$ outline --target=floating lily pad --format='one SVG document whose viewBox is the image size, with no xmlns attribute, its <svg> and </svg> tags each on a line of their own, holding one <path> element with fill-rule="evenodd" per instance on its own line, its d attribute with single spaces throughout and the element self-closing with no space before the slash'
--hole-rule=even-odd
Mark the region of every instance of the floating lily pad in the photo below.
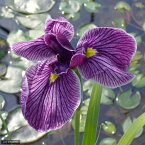
<svg viewBox="0 0 145 145">
<path fill-rule="evenodd" d="M 12 132 L 24 126 L 28 125 L 27 121 L 25 120 L 22 114 L 21 108 L 19 107 L 16 108 L 9 112 L 7 117 L 6 120 L 7 126 L 9 131 Z M 3 131 L 0 133 L 5 134 L 6 134 L 6 131 L 5 130 L 1 130 Z"/>
<path fill-rule="evenodd" d="M 7 70 L 7 72 L 6 77 L 5 75 L 6 80 L 0 80 L 0 91 L 6 92 L 9 93 L 15 93 L 20 92 L 22 80 L 22 74 L 23 70 L 22 69 L 10 66 L 9 66 Z"/>
<path fill-rule="evenodd" d="M 0 110 L 3 109 L 3 108 L 5 104 L 5 98 L 4 100 L 3 96 L 0 95 Z"/>
<path fill-rule="evenodd" d="M 81 36 L 88 30 L 94 28 L 98 27 L 94 24 L 84 24 L 86 25 L 82 25 L 79 30 L 78 35 Z"/>
<path fill-rule="evenodd" d="M 11 133 L 11 140 L 20 140 L 21 144 L 30 143 L 38 140 L 44 136 L 44 135 L 48 133 L 46 132 L 39 132 L 34 129 L 30 126 L 27 125 L 27 126 L 22 127 Z M 3 138 L 6 139 L 7 139 L 7 137 Z"/>
<path fill-rule="evenodd" d="M 119 95 L 118 96 L 116 99 L 117 102 L 119 106 L 120 106 L 125 109 L 133 109 L 137 107 L 140 103 L 141 99 L 140 93 L 138 92 L 137 92 L 134 94 L 131 93 L 133 92 L 129 89 L 130 90 L 127 90 L 123 92 Z"/>
<path fill-rule="evenodd" d="M 112 138 L 104 138 L 104 140 L 103 138 L 99 144 L 100 145 L 117 145 L 117 143 L 116 139 Z"/>
<path fill-rule="evenodd" d="M 116 132 L 116 127 L 112 122 L 106 121 L 104 122 L 106 123 L 102 123 L 102 127 L 105 132 L 109 134 L 115 134 Z"/>
<path fill-rule="evenodd" d="M 135 5 L 137 8 L 144 8 L 145 6 L 142 2 L 136 2 Z"/>
<path fill-rule="evenodd" d="M 25 33 L 21 30 L 15 30 L 17 31 L 12 31 L 8 36 L 7 40 L 10 45 L 11 45 L 16 42 L 21 41 L 26 41 L 30 40 L 30 39 L 27 33 Z"/>
<path fill-rule="evenodd" d="M 50 15 L 46 14 L 34 14 L 36 15 L 22 16 L 17 16 L 16 19 L 23 25 L 28 28 L 29 28 L 33 29 L 32 28 L 36 29 L 38 27 L 40 30 L 42 28 L 43 30 L 46 19 L 50 19 L 51 18 Z"/>
<path fill-rule="evenodd" d="M 89 80 L 87 81 L 85 81 L 83 85 L 83 91 L 87 93 L 87 95 L 89 95 L 90 96 L 92 91 L 93 85 L 93 81 Z"/>
<path fill-rule="evenodd" d="M 0 16 L 2 17 L 9 18 L 13 18 L 14 16 L 13 11 L 10 9 L 6 7 L 2 7 L 1 9 L 0 7 Z"/>
<path fill-rule="evenodd" d="M 93 13 L 97 13 L 98 12 L 100 7 L 101 7 L 101 4 L 93 1 L 89 1 L 89 2 L 84 3 L 84 5 L 87 11 Z"/>
<path fill-rule="evenodd" d="M 126 25 L 126 20 L 122 18 L 118 18 L 120 19 L 116 19 L 112 22 L 114 27 L 125 29 L 126 29 L 127 23 Z"/>
<path fill-rule="evenodd" d="M 5 64 L 0 64 L 0 77 L 3 77 L 6 73 L 7 69 Z"/>
<path fill-rule="evenodd" d="M 131 7 L 128 3 L 123 1 L 119 1 L 115 6 L 114 8 L 117 10 L 122 11 L 126 10 L 127 11 L 131 11 Z"/>
<path fill-rule="evenodd" d="M 60 4 L 59 9 L 65 14 L 77 13 L 80 9 L 80 3 L 78 1 L 72 0 L 68 0 L 70 1 L 62 1 Z"/>
<path fill-rule="evenodd" d="M 136 119 L 134 118 L 132 119 L 129 117 L 128 116 L 122 125 L 123 131 L 125 134 L 127 131 Z M 139 138 L 137 137 L 141 136 L 142 132 L 143 134 L 143 129 L 142 127 L 136 135 L 135 138 Z"/>
<path fill-rule="evenodd" d="M 141 75 L 143 74 L 138 74 L 134 80 L 132 81 L 132 85 L 136 87 L 136 88 L 140 88 L 145 87 L 145 76 Z"/>
<path fill-rule="evenodd" d="M 113 104 L 113 102 L 115 98 L 115 94 L 113 90 L 109 88 L 103 88 L 102 93 L 101 100 L 101 104 L 105 104 L 108 105 Z"/>
<path fill-rule="evenodd" d="M 11 9 L 15 11 L 23 14 L 27 14 L 40 13 L 45 12 L 51 9 L 55 3 L 55 1 L 53 0 L 29 0 L 25 1 L 21 0 L 5 0 L 6 7 L 7 6 L 11 8 Z"/>
</svg>

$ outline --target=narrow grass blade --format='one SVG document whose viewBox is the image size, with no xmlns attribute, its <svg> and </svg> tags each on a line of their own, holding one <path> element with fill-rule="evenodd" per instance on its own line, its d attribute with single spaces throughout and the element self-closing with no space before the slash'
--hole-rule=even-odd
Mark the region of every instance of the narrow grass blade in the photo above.
<svg viewBox="0 0 145 145">
<path fill-rule="evenodd" d="M 80 111 L 82 103 L 82 100 L 80 104 L 80 105 L 76 111 L 74 117 L 75 122 L 74 133 L 74 145 L 80 145 Z M 82 78 L 80 74 L 77 69 L 75 71 L 78 76 L 80 80 L 81 86 L 81 101 L 83 98 L 83 87 Z"/>
<path fill-rule="evenodd" d="M 99 116 L 100 107 L 100 103 L 102 91 L 102 86 L 98 84 L 94 83 L 94 84 L 90 100 L 88 109 L 86 121 L 85 126 L 84 134 L 83 138 L 83 142 L 82 145 L 95 145 L 96 140 L 97 128 Z"/>
<path fill-rule="evenodd" d="M 130 145 L 133 140 L 138 132 L 145 124 L 145 113 L 144 113 L 138 117 L 134 122 L 130 128 L 128 130 L 121 138 L 117 145 Z"/>
</svg>

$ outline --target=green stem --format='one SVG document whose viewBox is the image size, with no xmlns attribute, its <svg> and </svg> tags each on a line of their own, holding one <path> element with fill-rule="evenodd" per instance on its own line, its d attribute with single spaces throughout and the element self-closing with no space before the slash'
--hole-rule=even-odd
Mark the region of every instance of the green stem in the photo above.
<svg viewBox="0 0 145 145">
<path fill-rule="evenodd" d="M 133 140 L 138 132 L 145 124 L 145 113 L 144 113 L 138 117 L 127 131 L 121 138 L 117 145 L 130 145 Z"/>
<path fill-rule="evenodd" d="M 76 111 L 74 116 L 75 124 L 74 137 L 74 141 L 75 145 L 80 145 L 80 113 L 82 102 L 81 100 L 80 106 L 78 108 Z M 82 101 L 83 95 L 83 87 L 82 78 L 78 71 L 79 70 L 76 70 L 76 74 L 77 74 L 80 80 L 81 86 L 81 99 Z"/>
<path fill-rule="evenodd" d="M 94 84 L 90 100 L 88 109 L 86 121 L 85 126 L 84 134 L 83 138 L 83 142 L 82 145 L 95 145 L 96 139 L 97 129 L 99 117 L 100 105 L 101 96 L 102 92 L 102 86 L 98 84 L 94 83 Z"/>
<path fill-rule="evenodd" d="M 6 131 L 7 131 L 8 136 L 9 140 L 11 135 L 10 133 L 7 126 L 6 122 L 3 118 L 1 112 L 0 114 L 0 118 L 3 124 Z"/>
</svg>

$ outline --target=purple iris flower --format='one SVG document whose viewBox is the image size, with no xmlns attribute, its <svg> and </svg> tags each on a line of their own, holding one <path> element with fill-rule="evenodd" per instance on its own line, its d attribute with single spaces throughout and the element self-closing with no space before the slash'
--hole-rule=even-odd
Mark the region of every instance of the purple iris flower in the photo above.
<svg viewBox="0 0 145 145">
<path fill-rule="evenodd" d="M 134 38 L 121 29 L 111 28 L 107 27 L 95 28 L 90 30 L 85 33 L 79 41 L 75 50 L 71 45 L 70 42 L 73 37 L 74 33 L 74 29 L 71 23 L 64 18 L 61 17 L 57 19 L 53 19 L 46 21 L 45 34 L 39 38 L 35 40 L 24 42 L 18 42 L 12 45 L 12 51 L 18 55 L 26 58 L 33 61 L 41 61 L 40 63 L 27 69 L 24 78 L 22 88 L 21 98 L 22 110 L 24 116 L 28 121 L 31 126 L 37 130 L 42 131 L 48 131 L 60 128 L 62 126 L 70 120 L 80 103 L 80 82 L 78 77 L 75 73 L 72 68 L 77 66 L 80 73 L 85 79 L 90 79 L 94 80 L 103 85 L 112 88 L 127 84 L 134 78 L 134 75 L 129 73 L 126 71 L 136 50 L 136 42 Z"/>
</svg>

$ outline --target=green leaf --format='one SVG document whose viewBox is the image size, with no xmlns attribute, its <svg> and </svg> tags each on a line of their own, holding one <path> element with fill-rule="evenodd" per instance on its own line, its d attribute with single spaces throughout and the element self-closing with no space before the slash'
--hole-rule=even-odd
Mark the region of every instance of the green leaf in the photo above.
<svg viewBox="0 0 145 145">
<path fill-rule="evenodd" d="M 27 121 L 25 120 L 22 114 L 21 108 L 19 107 L 16 108 L 9 112 L 7 117 L 6 120 L 7 126 L 9 131 L 12 132 L 24 126 L 28 125 Z M 6 131 L 4 130 L 3 129 L 2 134 L 6 134 Z"/>
<path fill-rule="evenodd" d="M 46 14 L 34 14 L 36 15 L 31 15 L 27 16 L 23 15 L 25 16 L 17 16 L 16 19 L 23 25 L 28 28 L 34 29 L 38 28 L 41 29 L 42 28 L 43 30 L 46 19 L 50 19 L 51 18 L 50 15 Z"/>
<path fill-rule="evenodd" d="M 80 9 L 80 3 L 78 1 L 74 0 L 71 0 L 67 1 L 62 1 L 60 4 L 59 9 L 63 12 L 61 13 L 66 14 L 77 13 Z"/>
<path fill-rule="evenodd" d="M 131 6 L 127 3 L 123 1 L 119 1 L 115 6 L 114 8 L 119 11 L 126 11 L 124 10 L 128 11 L 131 11 Z"/>
<path fill-rule="evenodd" d="M 138 117 L 133 123 L 127 131 L 121 138 L 117 145 L 130 145 L 138 132 L 145 124 L 145 113 L 144 113 Z"/>
<path fill-rule="evenodd" d="M 112 22 L 114 27 L 121 28 L 126 30 L 126 25 L 127 27 L 126 20 L 122 18 L 118 18 L 120 19 L 116 19 Z"/>
<path fill-rule="evenodd" d="M 102 88 L 99 84 L 94 83 L 92 92 L 91 96 L 88 110 L 87 115 L 85 126 L 84 134 L 83 138 L 83 142 L 82 145 L 95 145 L 96 140 L 97 128 L 99 115 L 100 107 L 100 102 L 101 98 Z"/>
<path fill-rule="evenodd" d="M 116 132 L 116 127 L 112 122 L 106 121 L 104 122 L 106 123 L 102 123 L 102 127 L 105 132 L 109 134 L 115 134 Z"/>
<path fill-rule="evenodd" d="M 25 126 L 20 128 L 15 131 L 14 130 L 11 134 L 11 140 L 20 140 L 21 142 L 21 144 L 30 143 L 38 140 L 44 136 L 44 135 L 48 133 L 46 132 L 39 132 L 32 128 L 31 126 L 27 125 Z M 5 136 L 4 140 L 7 140 L 7 136 Z"/>
<path fill-rule="evenodd" d="M 13 11 L 7 7 L 3 7 L 1 8 L 0 9 L 0 16 L 2 17 L 9 18 L 13 18 L 14 16 Z"/>
<path fill-rule="evenodd" d="M 87 31 L 90 29 L 98 27 L 94 24 L 84 24 L 86 25 L 82 25 L 79 30 L 78 35 L 81 36 Z"/>
<path fill-rule="evenodd" d="M 145 6 L 144 4 L 140 2 L 136 2 L 135 5 L 137 8 L 144 8 Z"/>
<path fill-rule="evenodd" d="M 130 90 L 131 89 L 127 90 L 123 92 L 119 95 L 118 96 L 116 99 L 118 105 L 125 109 L 133 109 L 137 107 L 140 103 L 141 99 L 140 93 L 138 92 L 136 92 L 136 93 L 132 95 L 132 91 Z"/>
<path fill-rule="evenodd" d="M 101 4 L 93 1 L 89 1 L 91 2 L 84 3 L 84 5 L 87 11 L 92 13 L 96 13 L 100 10 L 98 8 L 102 7 L 101 6 Z"/>
<path fill-rule="evenodd" d="M 141 75 L 143 74 L 138 74 L 134 80 L 132 81 L 132 85 L 137 88 L 140 88 L 145 87 L 145 76 Z"/>
<path fill-rule="evenodd" d="M 6 6 L 10 8 L 16 12 L 23 14 L 28 14 L 41 13 L 49 11 L 53 6 L 55 2 L 54 0 L 29 0 L 25 1 L 21 0 L 5 0 L 5 2 Z"/>
<path fill-rule="evenodd" d="M 105 104 L 108 105 L 113 104 L 113 100 L 115 99 L 115 94 L 112 89 L 108 88 L 105 88 L 104 86 L 102 93 L 101 100 L 101 104 Z"/>
<path fill-rule="evenodd" d="M 15 93 L 20 92 L 22 79 L 22 71 L 23 71 L 22 69 L 10 66 L 9 66 L 7 70 L 7 73 L 5 77 L 6 77 L 6 80 L 0 80 L 0 91 L 6 92 L 9 93 Z"/>
<path fill-rule="evenodd" d="M 127 131 L 136 119 L 134 117 L 133 121 L 130 117 L 127 117 L 122 126 L 123 130 L 124 133 L 128 132 Z M 141 128 L 138 132 L 136 136 L 135 137 L 135 138 L 139 137 L 142 133 L 143 132 L 143 128 Z"/>
<path fill-rule="evenodd" d="M 104 138 L 104 140 L 103 138 L 99 144 L 100 145 L 117 145 L 117 143 L 116 139 L 112 138 Z"/>
<path fill-rule="evenodd" d="M 6 73 L 7 69 L 5 64 L 0 64 L 0 77 L 3 77 Z"/>
<path fill-rule="evenodd" d="M 3 109 L 3 108 L 5 104 L 5 100 L 4 100 L 3 96 L 0 95 L 0 110 Z"/>
<path fill-rule="evenodd" d="M 21 41 L 28 41 L 30 39 L 28 35 L 27 35 L 21 30 L 15 30 L 17 31 L 12 31 L 8 36 L 7 40 L 9 44 L 10 45 L 11 45 L 16 42 Z"/>
</svg>

